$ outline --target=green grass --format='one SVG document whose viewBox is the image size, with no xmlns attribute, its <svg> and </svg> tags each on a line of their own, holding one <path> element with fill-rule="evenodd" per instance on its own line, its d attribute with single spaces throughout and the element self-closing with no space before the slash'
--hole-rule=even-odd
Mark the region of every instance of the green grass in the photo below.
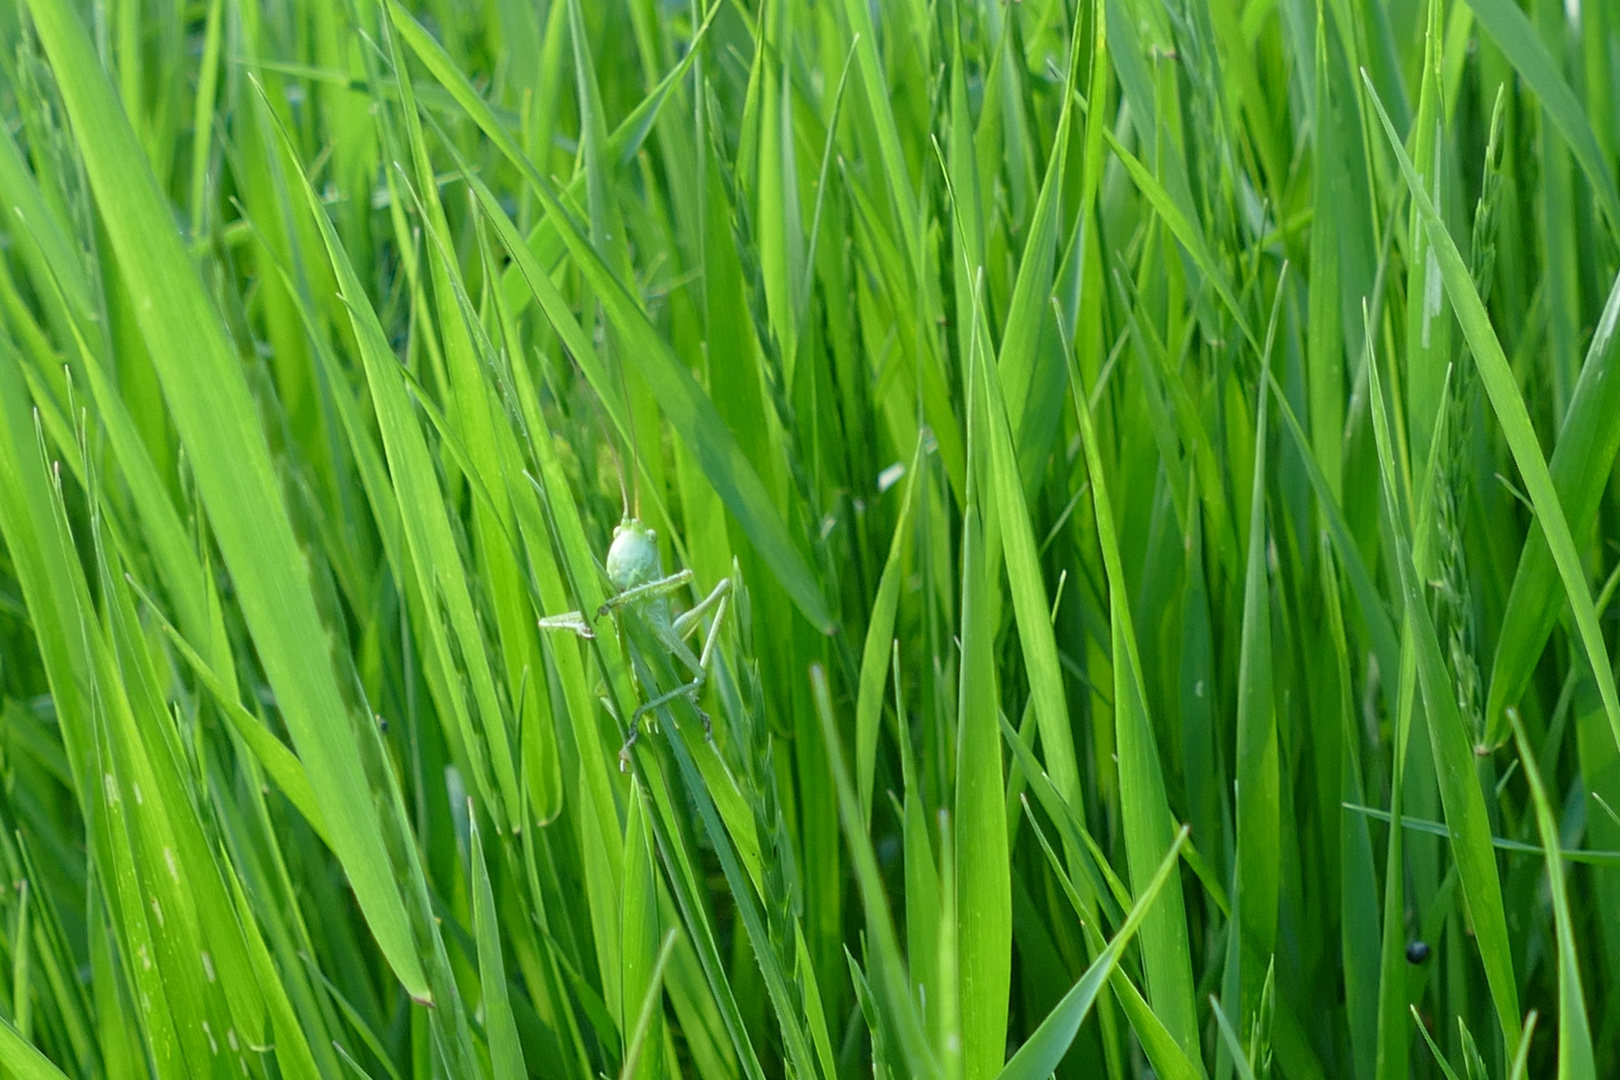
<svg viewBox="0 0 1620 1080">
<path fill-rule="evenodd" d="M 1620 564 L 1620 15 L 1602 0 L 495 0 L 479 2 L 0 1 L 0 1070 L 0 1078 L 713 1078 L 1493 1080 L 1620 1073 L 1620 711 L 1612 655 Z M 598 615 L 615 590 L 603 562 L 627 511 L 656 530 L 664 570 L 690 569 L 676 612 L 732 581 L 707 681 L 695 699 L 670 692 L 693 676 L 642 603 Z M 540 625 L 582 611 L 594 637 Z"/>
</svg>

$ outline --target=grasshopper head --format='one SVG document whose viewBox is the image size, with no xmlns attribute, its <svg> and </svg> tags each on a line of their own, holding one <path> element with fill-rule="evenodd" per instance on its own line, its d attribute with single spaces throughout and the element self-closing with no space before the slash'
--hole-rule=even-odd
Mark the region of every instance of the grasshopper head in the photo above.
<svg viewBox="0 0 1620 1080">
<path fill-rule="evenodd" d="M 656 533 L 634 518 L 627 518 L 614 529 L 614 537 L 606 559 L 606 571 L 613 586 L 620 592 L 656 580 L 662 576 L 662 569 L 656 541 Z"/>
</svg>

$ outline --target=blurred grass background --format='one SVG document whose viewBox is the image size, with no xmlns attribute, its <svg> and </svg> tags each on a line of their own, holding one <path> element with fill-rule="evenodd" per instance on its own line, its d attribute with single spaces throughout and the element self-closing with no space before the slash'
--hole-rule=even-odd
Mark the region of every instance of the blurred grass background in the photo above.
<svg viewBox="0 0 1620 1080">
<path fill-rule="evenodd" d="M 765 1077 L 1592 1078 L 1620 1071 L 1620 714 L 1609 642 L 1620 562 L 1620 349 L 1620 13 L 1606 0 L 753 0 L 8 1 L 0 6 L 0 1077 Z M 628 510 L 657 530 L 665 569 L 693 571 L 682 610 L 729 576 L 735 596 L 703 695 L 652 711 L 620 771 L 627 716 L 689 676 L 632 612 L 599 618 L 611 530 Z M 595 638 L 541 632 L 538 618 L 589 614 Z"/>
</svg>

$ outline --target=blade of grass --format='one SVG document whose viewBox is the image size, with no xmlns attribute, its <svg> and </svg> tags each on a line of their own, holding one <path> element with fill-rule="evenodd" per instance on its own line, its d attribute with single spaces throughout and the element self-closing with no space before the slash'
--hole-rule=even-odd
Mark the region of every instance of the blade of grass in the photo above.
<svg viewBox="0 0 1620 1080">
<path fill-rule="evenodd" d="M 752 466 L 742 455 L 735 438 L 722 421 L 714 405 L 649 321 L 643 308 L 597 252 L 531 165 L 527 172 L 537 194 L 555 223 L 576 263 L 602 301 L 614 326 L 623 337 L 625 352 L 645 378 L 670 421 L 726 505 L 809 621 L 826 634 L 835 627 L 825 600 L 806 561 L 778 515 Z M 438 43 L 395 2 L 388 7 L 393 24 L 417 57 L 497 143 L 505 141 L 487 107 Z M 513 147 L 513 159 L 525 165 L 527 160 Z"/>
<path fill-rule="evenodd" d="M 925 1038 L 923 1026 L 917 1012 L 875 853 L 865 829 L 858 799 L 843 756 L 824 670 L 814 666 L 811 671 L 811 683 L 821 727 L 828 749 L 827 757 L 838 795 L 840 819 L 851 852 L 857 888 L 860 892 L 867 929 L 869 954 L 878 976 L 873 988 L 874 1004 L 881 1005 L 913 1075 L 938 1079 L 942 1074 Z"/>
<path fill-rule="evenodd" d="M 479 835 L 476 810 L 469 798 L 468 811 L 470 828 L 469 841 L 472 857 L 473 930 L 477 945 L 480 986 L 482 990 L 484 1022 L 489 1045 L 492 1073 L 497 1077 L 526 1075 L 527 1071 L 509 996 L 499 934 L 499 926 L 494 897 Z"/>
<path fill-rule="evenodd" d="M 1593 132 L 1586 115 L 1558 69 L 1558 65 L 1521 8 L 1509 0 L 1466 0 L 1480 23 L 1539 99 L 1549 119 L 1565 140 L 1591 183 L 1598 204 L 1609 223 L 1612 236 L 1620 233 L 1620 197 L 1610 165 Z"/>
<path fill-rule="evenodd" d="M 999 687 L 993 651 L 995 594 L 1000 584 L 986 549 L 981 490 L 987 482 L 995 499 L 1002 478 L 980 479 L 980 425 L 969 420 L 967 500 L 963 520 L 960 635 L 962 656 L 958 702 L 955 813 L 954 891 L 957 917 L 954 929 L 958 959 L 962 1076 L 969 1080 L 983 1080 L 995 1076 L 1004 1061 L 1011 976 L 1012 901 L 1000 737 L 997 729 Z M 978 351 L 974 365 L 985 383 L 988 364 Z"/>
<path fill-rule="evenodd" d="M 1615 329 L 1620 320 L 1620 278 L 1617 274 L 1601 313 L 1548 466 L 1561 505 L 1566 509 L 1571 536 L 1586 536 L 1590 531 L 1620 443 L 1620 425 L 1612 422 L 1620 407 L 1620 347 L 1615 349 Z M 1502 630 L 1493 660 L 1486 711 L 1486 745 L 1496 746 L 1508 737 L 1506 711 L 1521 695 L 1563 605 L 1553 581 L 1558 572 L 1539 516 L 1531 524 L 1501 619 Z"/>
<path fill-rule="evenodd" d="M 1246 565 L 1244 581 L 1237 694 L 1237 725 L 1234 766 L 1236 851 L 1234 891 L 1238 898 L 1237 933 L 1229 937 L 1226 984 L 1237 991 L 1236 1005 L 1245 1027 L 1250 1022 L 1276 942 L 1281 886 L 1281 773 L 1273 674 L 1267 494 L 1268 427 L 1272 352 L 1287 274 L 1283 268 L 1261 358 Z"/>
<path fill-rule="evenodd" d="M 906 553 L 911 537 L 911 522 L 923 446 L 920 439 L 906 473 L 899 513 L 879 581 L 876 598 L 868 622 L 859 675 L 856 705 L 856 769 L 857 791 L 866 821 L 870 823 L 872 808 L 872 788 L 885 682 L 893 639 Z"/>
<path fill-rule="evenodd" d="M 1473 752 L 1412 557 L 1411 546 L 1397 525 L 1394 541 L 1408 625 L 1414 640 L 1417 668 L 1442 802 L 1453 835 L 1451 849 L 1459 871 L 1477 945 L 1508 1051 L 1516 1052 L 1520 1038 L 1517 984 L 1512 969 L 1512 955 L 1497 868 L 1491 845 L 1484 798 L 1475 775 Z M 1372 394 L 1374 424 L 1387 504 L 1395 499 L 1393 454 L 1376 358 L 1370 358 L 1369 376 Z M 1392 504 L 1388 513 L 1393 523 L 1401 520 Z"/>
<path fill-rule="evenodd" d="M 295 538 L 257 416 L 238 362 L 177 234 L 147 165 L 130 166 L 143 155 L 77 18 L 60 0 L 36 0 L 29 7 L 58 79 L 114 249 L 122 266 L 142 268 L 130 277 L 137 316 L 182 439 L 258 649 L 333 834 L 338 853 L 377 941 L 397 976 L 414 998 L 427 1002 L 431 995 L 372 809 L 353 737 L 329 718 L 351 714 L 324 646 L 328 639 L 303 570 L 307 564 Z"/>
<path fill-rule="evenodd" d="M 1173 828 L 1156 738 L 1148 711 L 1146 687 L 1119 545 L 1118 529 L 1089 400 L 1076 355 L 1066 333 L 1064 350 L 1070 367 L 1070 388 L 1091 484 L 1097 534 L 1107 577 L 1111 650 L 1114 678 L 1115 734 L 1119 742 L 1120 800 L 1131 879 L 1140 889 L 1151 872 L 1153 855 Z M 1148 999 L 1189 1058 L 1197 1058 L 1199 1045 L 1185 908 L 1179 879 L 1170 879 L 1166 903 L 1153 912 L 1144 938 Z"/>
<path fill-rule="evenodd" d="M 56 1067 L 27 1040 L 18 1031 L 9 1020 L 0 1019 L 0 1057 L 17 1080 L 67 1080 L 66 1074 Z"/>
<path fill-rule="evenodd" d="M 1521 474 L 1569 598 L 1582 642 L 1591 661 L 1613 732 L 1620 744 L 1620 701 L 1590 591 L 1569 526 L 1516 381 L 1464 261 L 1418 179 L 1370 82 L 1368 88 L 1413 199 L 1424 219 L 1449 294 L 1485 388 Z"/>
<path fill-rule="evenodd" d="M 1138 895 L 1135 904 L 1109 944 L 998 1074 L 998 1080 L 1043 1080 L 1052 1074 L 1067 1053 L 1081 1024 L 1118 963 L 1121 954 L 1143 924 L 1146 916 L 1174 874 L 1188 830 L 1184 825 L 1178 832 L 1167 853 Z"/>
<path fill-rule="evenodd" d="M 674 949 L 679 931 L 672 927 L 666 934 L 659 950 L 644 998 L 628 1044 L 619 1080 L 630 1080 L 637 1072 L 641 1057 L 645 1054 L 657 1009 L 663 993 L 663 975 Z"/>
<path fill-rule="evenodd" d="M 1558 983 L 1558 1039 L 1557 1072 L 1559 1080 L 1583 1080 L 1597 1077 L 1597 1071 L 1585 997 L 1582 987 L 1577 936 L 1571 913 L 1569 891 L 1560 848 L 1559 825 L 1542 778 L 1537 759 L 1523 725 L 1516 714 L 1510 717 L 1523 769 L 1530 788 L 1540 835 L 1545 853 L 1556 939 Z"/>
</svg>

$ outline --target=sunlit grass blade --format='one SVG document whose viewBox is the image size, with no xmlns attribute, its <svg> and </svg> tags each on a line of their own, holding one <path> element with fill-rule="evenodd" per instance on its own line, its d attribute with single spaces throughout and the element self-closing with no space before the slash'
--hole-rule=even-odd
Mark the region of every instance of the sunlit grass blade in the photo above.
<svg viewBox="0 0 1620 1080">
<path fill-rule="evenodd" d="M 232 574 L 259 652 L 333 833 L 333 839 L 380 947 L 412 996 L 425 1001 L 431 997 L 369 799 L 356 745 L 344 727 L 332 728 L 330 718 L 351 715 L 323 643 L 328 640 L 302 569 L 307 565 L 295 539 L 248 389 L 230 346 L 145 165 L 128 166 L 142 154 L 75 15 L 57 0 L 42 0 L 30 9 L 48 51 L 83 150 L 87 173 L 103 208 L 113 249 L 126 266 L 138 266 L 136 312 L 207 505 L 211 524 Z"/>
<path fill-rule="evenodd" d="M 1476 1080 L 1605 1074 L 1620 1056 L 1620 713 L 1605 610 L 1620 586 L 1612 468 L 1619 446 L 1620 16 L 1600 0 L 887 0 L 79 2 L 32 0 L 0 17 L 0 973 L 0 1073 L 81 1077 L 670 1078 L 1185 1080 Z"/>
<path fill-rule="evenodd" d="M 57 1068 L 26 1039 L 17 1030 L 9 1021 L 0 1020 L 0 1056 L 5 1060 L 8 1070 L 19 1080 L 67 1080 L 66 1074 Z"/>
<path fill-rule="evenodd" d="M 644 310 L 573 222 L 567 210 L 552 196 L 547 185 L 534 174 L 534 190 L 556 223 L 573 258 L 605 305 L 611 322 L 624 337 L 627 356 L 637 365 L 672 423 L 722 498 L 811 623 L 826 633 L 834 628 L 825 600 L 804 558 L 772 506 L 758 478 L 710 400 L 647 319 Z M 483 102 L 443 50 L 397 3 L 388 8 L 395 26 L 417 56 L 487 132 L 497 127 Z"/>
</svg>

